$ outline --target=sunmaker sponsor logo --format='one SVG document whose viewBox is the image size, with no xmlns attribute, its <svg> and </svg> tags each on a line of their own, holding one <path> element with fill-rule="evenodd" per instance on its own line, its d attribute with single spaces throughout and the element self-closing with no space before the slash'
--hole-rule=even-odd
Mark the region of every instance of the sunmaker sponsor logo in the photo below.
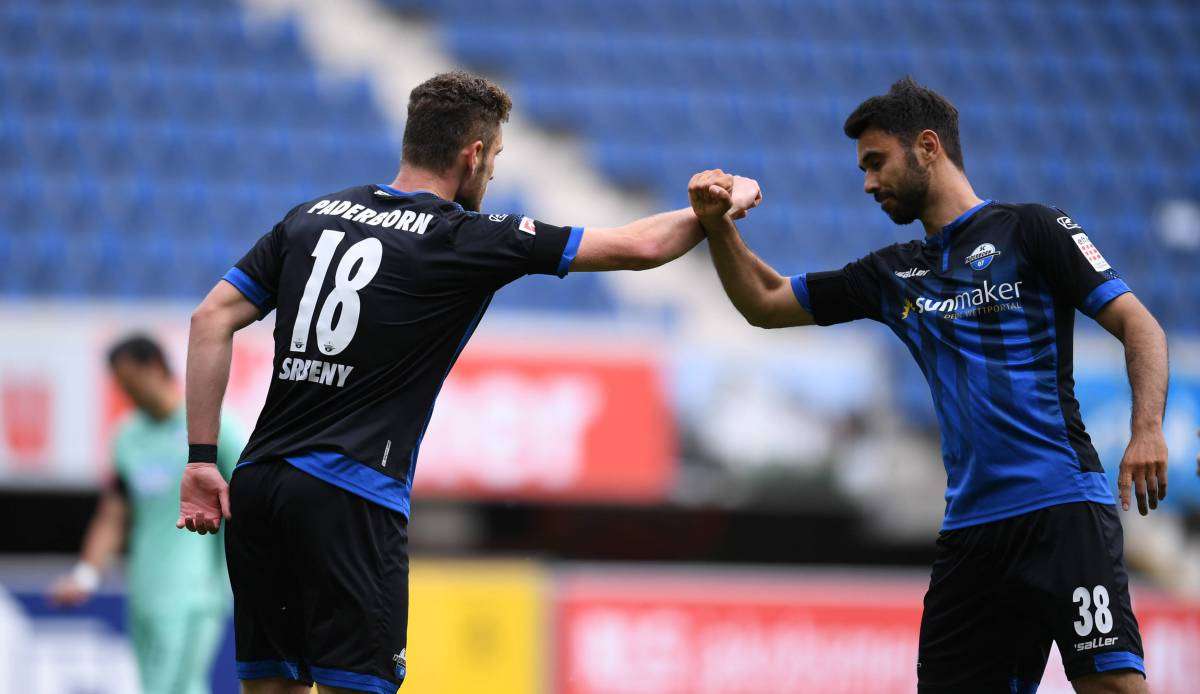
<svg viewBox="0 0 1200 694">
<path fill-rule="evenodd" d="M 981 287 L 966 291 L 947 299 L 932 299 L 921 297 L 906 301 L 902 310 L 901 319 L 906 319 L 913 313 L 921 314 L 930 313 L 938 314 L 948 320 L 952 320 L 990 313 L 1020 309 L 1020 289 L 1021 281 L 995 284 L 985 280 Z"/>
</svg>

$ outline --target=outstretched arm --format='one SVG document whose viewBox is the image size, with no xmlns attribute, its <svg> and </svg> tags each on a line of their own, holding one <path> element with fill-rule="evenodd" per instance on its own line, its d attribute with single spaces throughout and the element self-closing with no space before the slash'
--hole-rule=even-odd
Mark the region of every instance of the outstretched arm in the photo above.
<svg viewBox="0 0 1200 694">
<path fill-rule="evenodd" d="M 1131 484 L 1135 492 L 1139 512 L 1146 516 L 1167 494 L 1167 448 L 1162 427 L 1168 387 L 1168 352 L 1165 334 L 1156 320 L 1132 293 L 1125 293 L 1114 299 L 1096 315 L 1096 320 L 1124 344 L 1128 375 L 1132 393 L 1131 438 L 1120 465 L 1118 486 L 1123 509 L 1129 510 Z"/>
<path fill-rule="evenodd" d="M 573 271 L 644 270 L 654 268 L 681 257 L 704 239 L 704 231 L 692 209 L 682 209 L 646 217 L 620 227 L 610 228 L 589 228 L 582 238 L 577 255 L 569 268 Z M 722 186 L 731 196 L 732 215 L 743 216 L 761 200 L 757 183 L 751 179 L 732 176 L 718 171 L 712 184 Z"/>
<path fill-rule="evenodd" d="M 695 213 L 708 236 L 710 253 L 723 286 L 733 304 L 749 323 L 757 327 L 770 328 L 810 325 L 814 323 L 813 316 L 800 305 L 788 280 L 756 256 L 743 242 L 734 223 L 731 210 L 735 210 L 730 193 L 720 186 L 713 185 L 712 172 L 702 172 L 694 176 L 689 184 L 689 196 Z"/>
<path fill-rule="evenodd" d="M 221 406 L 228 380 L 232 353 L 232 340 L 235 332 L 258 318 L 260 310 L 230 283 L 221 280 L 192 314 L 186 370 L 186 403 L 189 444 L 217 446 Z M 218 531 L 222 517 L 229 518 L 227 486 L 216 465 L 214 456 L 212 461 L 189 460 L 181 484 L 181 507 L 177 527 L 204 534 Z"/>
</svg>

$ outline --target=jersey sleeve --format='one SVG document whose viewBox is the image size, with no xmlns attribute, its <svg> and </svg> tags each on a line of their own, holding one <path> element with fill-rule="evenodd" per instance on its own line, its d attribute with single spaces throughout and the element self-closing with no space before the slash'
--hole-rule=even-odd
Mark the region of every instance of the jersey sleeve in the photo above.
<svg viewBox="0 0 1200 694">
<path fill-rule="evenodd" d="M 791 278 L 792 288 L 797 300 L 813 317 L 817 325 L 828 326 L 865 318 L 882 321 L 881 296 L 882 288 L 870 266 L 870 256 L 849 263 L 840 270 L 800 274 Z"/>
<path fill-rule="evenodd" d="M 455 248 L 459 262 L 465 264 L 469 273 L 487 283 L 498 287 L 527 274 L 544 274 L 562 277 L 567 274 L 578 250 L 584 231 L 581 227 L 550 225 L 525 216 L 471 214 L 460 223 L 455 235 Z"/>
<path fill-rule="evenodd" d="M 266 234 L 261 237 L 255 244 L 222 278 L 236 288 L 260 310 L 260 319 L 265 317 L 275 308 L 280 275 L 282 270 L 285 250 L 285 226 L 294 214 L 304 206 L 300 205 L 294 208 Z"/>
<path fill-rule="evenodd" d="M 1027 257 L 1039 273 L 1048 283 L 1056 299 L 1074 306 L 1093 319 L 1101 309 L 1118 296 L 1131 290 L 1110 265 L 1088 236 L 1084 229 L 1062 210 L 1038 205 L 1025 206 L 1021 227 L 1023 247 Z"/>
</svg>

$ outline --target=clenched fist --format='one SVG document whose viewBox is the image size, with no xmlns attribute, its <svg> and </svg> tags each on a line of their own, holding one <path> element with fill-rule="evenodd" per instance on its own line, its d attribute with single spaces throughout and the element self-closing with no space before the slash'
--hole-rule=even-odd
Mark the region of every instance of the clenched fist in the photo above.
<svg viewBox="0 0 1200 694">
<path fill-rule="evenodd" d="M 689 197 L 693 210 L 701 222 L 716 221 L 727 215 L 734 219 L 739 219 L 746 216 L 746 211 L 760 204 L 762 197 L 758 182 L 749 178 L 727 174 L 718 168 L 695 174 L 689 182 Z"/>
</svg>

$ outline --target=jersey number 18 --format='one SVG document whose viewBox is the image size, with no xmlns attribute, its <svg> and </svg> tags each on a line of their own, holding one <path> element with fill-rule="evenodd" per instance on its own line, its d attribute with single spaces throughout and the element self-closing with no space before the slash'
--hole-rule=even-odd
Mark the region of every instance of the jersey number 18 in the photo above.
<svg viewBox="0 0 1200 694">
<path fill-rule="evenodd" d="M 335 355 L 347 348 L 354 336 L 358 326 L 361 304 L 358 293 L 373 279 L 380 267 L 382 255 L 382 243 L 374 237 L 361 240 L 348 248 L 335 270 L 335 285 L 326 299 L 317 319 L 316 330 L 319 351 L 327 355 Z M 345 236 L 344 232 L 325 229 L 312 253 L 315 261 L 300 301 L 291 340 L 291 352 L 304 352 L 307 347 L 312 320 L 323 284 L 335 251 Z M 351 276 L 357 264 L 357 272 Z M 342 312 L 337 315 L 339 306 Z"/>
</svg>

